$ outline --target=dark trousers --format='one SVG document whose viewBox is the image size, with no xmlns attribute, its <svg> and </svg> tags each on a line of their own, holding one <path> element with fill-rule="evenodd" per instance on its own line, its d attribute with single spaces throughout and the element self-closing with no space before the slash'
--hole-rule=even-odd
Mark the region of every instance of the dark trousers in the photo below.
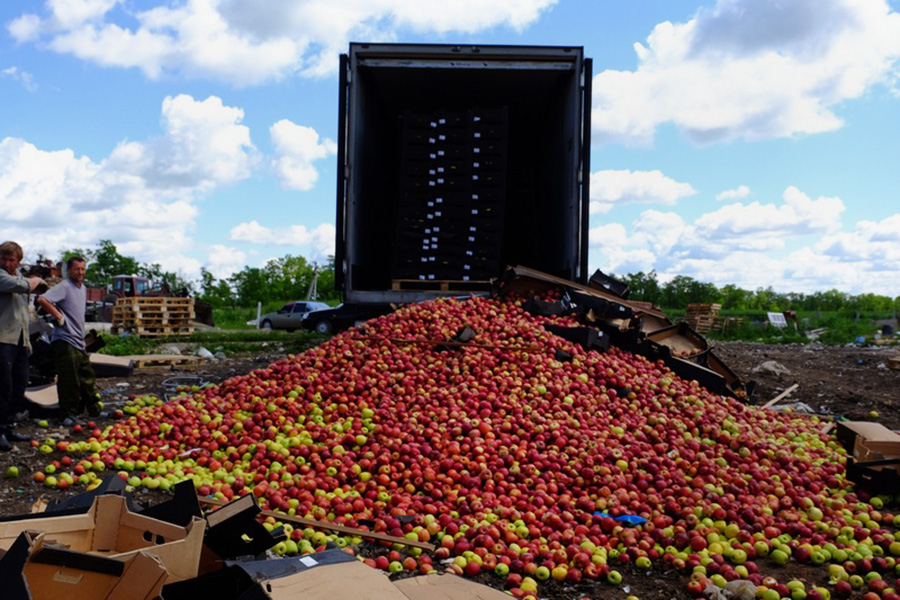
<svg viewBox="0 0 900 600">
<path fill-rule="evenodd" d="M 57 388 L 61 417 L 75 416 L 86 410 L 90 413 L 95 413 L 100 410 L 97 406 L 99 399 L 95 389 L 95 376 L 87 352 L 78 349 L 63 340 L 54 340 L 51 345 L 51 351 L 57 376 Z"/>
<path fill-rule="evenodd" d="M 25 408 L 24 395 L 28 380 L 28 354 L 24 343 L 16 344 L 0 343 L 0 433 L 10 429 L 14 423 L 14 415 Z"/>
</svg>

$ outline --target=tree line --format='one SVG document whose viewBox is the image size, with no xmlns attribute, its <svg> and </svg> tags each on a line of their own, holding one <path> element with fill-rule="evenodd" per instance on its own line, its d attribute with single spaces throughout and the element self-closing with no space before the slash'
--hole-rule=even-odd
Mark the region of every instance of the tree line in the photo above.
<svg viewBox="0 0 900 600">
<path fill-rule="evenodd" d="M 699 281 L 687 276 L 680 275 L 665 283 L 660 283 L 655 270 L 648 273 L 641 272 L 614 277 L 630 287 L 630 299 L 650 302 L 663 308 L 682 309 L 693 303 L 712 303 L 721 304 L 724 310 L 771 311 L 799 310 L 808 311 L 839 311 L 867 313 L 900 313 L 900 296 L 895 298 L 869 293 L 851 295 L 835 289 L 807 294 L 793 292 L 783 293 L 774 291 L 771 287 L 746 290 L 732 284 L 719 287 L 712 283 Z"/>
<path fill-rule="evenodd" d="M 164 271 L 157 263 L 146 264 L 121 254 L 111 240 L 101 240 L 97 248 L 69 250 L 63 253 L 62 261 L 73 255 L 85 256 L 88 261 L 86 280 L 90 286 L 106 287 L 116 275 L 140 275 L 160 283 L 164 281 L 174 290 L 185 288 L 193 295 L 218 307 L 250 307 L 262 302 L 297 300 L 305 297 L 312 281 L 316 275 L 317 299 L 328 302 L 338 302 L 341 296 L 334 286 L 334 262 L 331 256 L 324 266 L 311 262 L 301 256 L 287 255 L 269 260 L 263 267 L 246 267 L 226 278 L 218 278 L 202 267 L 200 281 L 193 281 L 177 273 Z M 774 291 L 771 287 L 746 290 L 732 284 L 719 287 L 712 283 L 699 281 L 688 276 L 679 275 L 662 284 L 655 271 L 612 275 L 630 287 L 630 299 L 650 302 L 665 309 L 683 309 L 694 303 L 718 303 L 726 310 L 769 311 L 799 310 L 808 311 L 840 311 L 868 313 L 900 313 L 900 296 L 895 298 L 869 293 L 851 295 L 835 289 L 807 294 L 791 292 L 783 293 Z"/>
</svg>

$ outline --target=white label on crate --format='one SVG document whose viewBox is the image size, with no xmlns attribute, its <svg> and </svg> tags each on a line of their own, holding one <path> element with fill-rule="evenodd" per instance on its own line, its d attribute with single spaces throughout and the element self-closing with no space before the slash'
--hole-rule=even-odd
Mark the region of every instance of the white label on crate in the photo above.
<svg viewBox="0 0 900 600">
<path fill-rule="evenodd" d="M 428 207 L 432 207 L 434 206 L 434 202 L 430 201 L 428 201 L 427 204 Z"/>
<path fill-rule="evenodd" d="M 442 198 L 437 198 L 436 197 L 435 202 L 439 204 L 442 203 Z"/>
<path fill-rule="evenodd" d="M 429 181 L 429 186 L 432 187 L 436 186 L 435 185 L 435 182 L 432 180 Z"/>
<path fill-rule="evenodd" d="M 478 180 L 479 178 L 479 176 L 477 175 L 473 175 L 472 178 L 474 180 Z"/>
<path fill-rule="evenodd" d="M 438 136 L 438 139 L 442 141 L 446 140 L 446 136 L 442 134 Z"/>
<path fill-rule="evenodd" d="M 438 238 L 436 236 L 432 236 L 434 237 L 431 237 L 431 241 L 436 242 L 438 241 Z"/>
<path fill-rule="evenodd" d="M 464 265 L 464 270 L 470 270 L 470 266 L 468 265 Z"/>
<path fill-rule="evenodd" d="M 426 228 L 425 231 L 426 234 L 430 234 L 431 232 L 431 228 Z"/>
<path fill-rule="evenodd" d="M 446 120 L 445 118 L 441 118 L 440 120 L 439 118 L 439 123 L 442 124 L 446 124 Z"/>
<path fill-rule="evenodd" d="M 431 137 L 433 138 L 429 138 L 429 143 L 432 144 L 436 143 L 436 142 L 435 138 Z"/>
<path fill-rule="evenodd" d="M 430 256 L 429 259 L 429 261 L 433 262 L 435 261 L 435 257 L 434 256 Z"/>
<path fill-rule="evenodd" d="M 429 280 L 433 280 L 435 278 L 433 274 L 429 274 L 428 277 Z"/>
<path fill-rule="evenodd" d="M 431 123 L 430 121 L 430 126 L 433 128 L 437 127 L 437 123 L 433 121 Z"/>
<path fill-rule="evenodd" d="M 466 253 L 467 256 L 473 256 L 473 251 L 469 250 L 467 250 Z"/>
<path fill-rule="evenodd" d="M 429 169 L 429 175 L 435 175 L 436 173 L 435 169 Z"/>
<path fill-rule="evenodd" d="M 469 279 L 470 279 L 468 275 L 464 275 L 463 278 L 464 281 L 469 281 Z"/>
<path fill-rule="evenodd" d="M 474 116 L 474 122 L 478 122 L 482 119 L 481 118 L 480 116 Z"/>
<path fill-rule="evenodd" d="M 468 239 L 468 241 L 473 242 L 475 241 L 475 237 L 473 236 L 469 236 Z"/>
<path fill-rule="evenodd" d="M 433 219 L 433 215 L 429 213 L 428 215 L 427 213 L 427 219 Z"/>
<path fill-rule="evenodd" d="M 474 136 L 475 138 L 479 138 L 481 137 L 481 133 L 479 132 L 474 132 Z"/>
<path fill-rule="evenodd" d="M 438 226 L 436 226 L 431 229 L 435 232 L 438 233 L 440 232 L 440 227 Z"/>
<path fill-rule="evenodd" d="M 438 156 L 443 156 L 445 155 L 445 151 L 441 150 L 440 149 L 437 153 Z"/>
<path fill-rule="evenodd" d="M 418 276 L 419 280 L 425 280 L 425 276 L 424 275 L 420 275 Z"/>
<path fill-rule="evenodd" d="M 428 262 L 428 261 L 427 257 L 421 257 L 421 262 Z"/>
<path fill-rule="evenodd" d="M 477 230 L 475 226 L 470 226 L 469 230 L 471 231 L 469 232 L 476 232 L 476 230 Z"/>
<path fill-rule="evenodd" d="M 472 194 L 472 198 L 473 200 L 477 200 L 479 199 L 479 195 L 477 194 Z"/>
<path fill-rule="evenodd" d="M 475 169 L 480 167 L 480 163 L 476 161 L 473 165 Z"/>
<path fill-rule="evenodd" d="M 438 173 L 444 173 L 445 171 L 444 167 L 440 167 L 437 169 Z"/>
<path fill-rule="evenodd" d="M 441 211 L 436 211 L 435 214 L 437 217 L 441 217 L 442 215 Z"/>
<path fill-rule="evenodd" d="M 478 209 L 476 208 L 477 209 L 472 209 L 472 213 L 473 215 L 477 215 L 478 213 Z"/>
<path fill-rule="evenodd" d="M 429 244 L 425 243 L 423 243 L 422 248 L 423 250 L 427 250 L 431 248 L 430 247 Z"/>
<path fill-rule="evenodd" d="M 438 154 L 432 153 L 430 153 L 429 156 L 430 159 L 436 159 L 437 155 Z"/>
</svg>

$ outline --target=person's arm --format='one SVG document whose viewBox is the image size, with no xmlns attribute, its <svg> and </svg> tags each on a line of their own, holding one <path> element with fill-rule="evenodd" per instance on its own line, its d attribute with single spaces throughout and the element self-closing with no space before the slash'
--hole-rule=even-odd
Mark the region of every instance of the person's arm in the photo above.
<svg viewBox="0 0 900 600">
<path fill-rule="evenodd" d="M 60 326 L 64 325 L 65 321 L 65 317 L 61 311 L 52 303 L 43 296 L 39 296 L 36 301 L 40 307 L 56 319 Z"/>
</svg>

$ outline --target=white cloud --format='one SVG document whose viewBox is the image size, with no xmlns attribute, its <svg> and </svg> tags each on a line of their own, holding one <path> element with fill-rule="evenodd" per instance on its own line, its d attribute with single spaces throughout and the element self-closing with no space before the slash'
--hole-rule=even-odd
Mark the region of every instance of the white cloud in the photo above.
<svg viewBox="0 0 900 600">
<path fill-rule="evenodd" d="M 738 203 L 730 204 L 698 218 L 695 223 L 699 234 L 710 239 L 720 240 L 724 242 L 764 238 L 782 244 L 785 236 L 828 232 L 840 228 L 841 224 L 840 216 L 845 208 L 839 197 L 823 197 L 813 200 L 795 187 L 789 186 L 783 194 L 784 203 L 779 205 L 754 202 L 746 205 Z"/>
<path fill-rule="evenodd" d="M 659 170 L 645 171 L 617 170 L 605 170 L 591 173 L 590 214 L 607 213 L 617 204 L 642 203 L 652 203 L 668 205 L 675 205 L 679 199 L 696 194 L 696 190 L 688 183 L 679 182 L 664 175 Z"/>
<path fill-rule="evenodd" d="M 900 213 L 878 221 L 859 221 L 848 227 L 843 223 L 844 205 L 840 198 L 820 197 L 814 200 L 795 187 L 787 187 L 780 202 L 732 204 L 702 215 L 691 222 L 672 212 L 646 210 L 629 226 L 613 222 L 590 229 L 591 263 L 604 271 L 621 274 L 655 270 L 663 282 L 679 274 L 720 286 L 731 283 L 749 289 L 771 286 L 779 291 L 812 292 L 836 288 L 849 293 L 871 292 L 896 297 L 900 284 Z M 801 250 L 787 250 L 800 244 Z"/>
<path fill-rule="evenodd" d="M 292 246 L 305 250 L 299 253 L 312 261 L 323 261 L 330 255 L 334 255 L 335 227 L 329 223 L 323 223 L 311 230 L 302 225 L 297 225 L 275 228 L 266 227 L 254 220 L 236 225 L 229 233 L 229 240 L 260 244 L 286 246 Z"/>
<path fill-rule="evenodd" d="M 25 13 L 6 26 L 16 42 L 43 42 L 52 50 L 105 66 L 141 69 L 148 77 L 155 78 L 166 72 L 219 79 L 239 85 L 251 85 L 301 72 L 304 76 L 332 73 L 337 67 L 337 54 L 346 49 L 349 40 L 392 41 L 410 34 L 468 34 L 503 26 L 520 31 L 538 19 L 557 0 L 514 0 L 486 3 L 476 0 L 445 1 L 441 0 L 345 0 L 339 3 L 328 0 L 261 0 L 252 3 L 245 0 L 178 0 L 145 11 L 117 0 L 46 0 L 42 14 Z"/>
<path fill-rule="evenodd" d="M 750 195 L 751 191 L 749 187 L 745 185 L 741 185 L 738 187 L 733 189 L 725 190 L 716 195 L 716 201 L 729 200 L 737 200 L 742 199 Z"/>
<path fill-rule="evenodd" d="M 895 75 L 900 52 L 900 17 L 885 0 L 719 0 L 712 9 L 701 9 L 688 23 L 659 23 L 643 44 L 634 44 L 639 63 L 637 71 L 603 71 L 594 77 L 592 122 L 596 141 L 619 141 L 643 146 L 652 142 L 657 126 L 671 122 L 698 144 L 741 138 L 755 140 L 820 133 L 840 128 L 843 122 L 832 110 L 842 101 L 860 97 L 874 85 L 888 82 Z"/>
<path fill-rule="evenodd" d="M 38 87 L 32 74 L 26 71 L 24 71 L 15 66 L 13 66 L 0 70 L 0 78 L 6 78 L 20 83 L 27 91 L 32 92 L 37 91 Z"/>
<path fill-rule="evenodd" d="M 213 97 L 201 101 L 182 95 L 162 101 L 162 135 L 144 142 L 121 142 L 108 157 L 97 162 L 86 156 L 76 156 L 72 149 L 43 150 L 24 140 L 8 137 L 0 141 L 0 203 L 5 209 L 0 235 L 51 256 L 72 247 L 94 247 L 100 239 L 112 239 L 121 254 L 131 255 L 143 262 L 157 262 L 167 270 L 180 271 L 193 278 L 199 274 L 200 262 L 185 255 L 193 246 L 191 235 L 200 214 L 196 202 L 212 190 L 248 178 L 256 156 L 246 127 L 240 124 L 242 112 Z"/>
<path fill-rule="evenodd" d="M 272 160 L 272 166 L 285 188 L 306 191 L 312 189 L 318 179 L 318 173 L 313 165 L 314 161 L 323 159 L 337 153 L 337 146 L 335 142 L 327 138 L 320 140 L 319 134 L 312 128 L 295 124 L 289 120 L 283 119 L 270 126 L 270 134 L 274 149 L 274 156 Z"/>
<path fill-rule="evenodd" d="M 218 279 L 224 279 L 243 269 L 247 262 L 247 255 L 244 251 L 231 247 L 219 244 L 210 246 L 206 261 L 208 270 Z"/>
</svg>

